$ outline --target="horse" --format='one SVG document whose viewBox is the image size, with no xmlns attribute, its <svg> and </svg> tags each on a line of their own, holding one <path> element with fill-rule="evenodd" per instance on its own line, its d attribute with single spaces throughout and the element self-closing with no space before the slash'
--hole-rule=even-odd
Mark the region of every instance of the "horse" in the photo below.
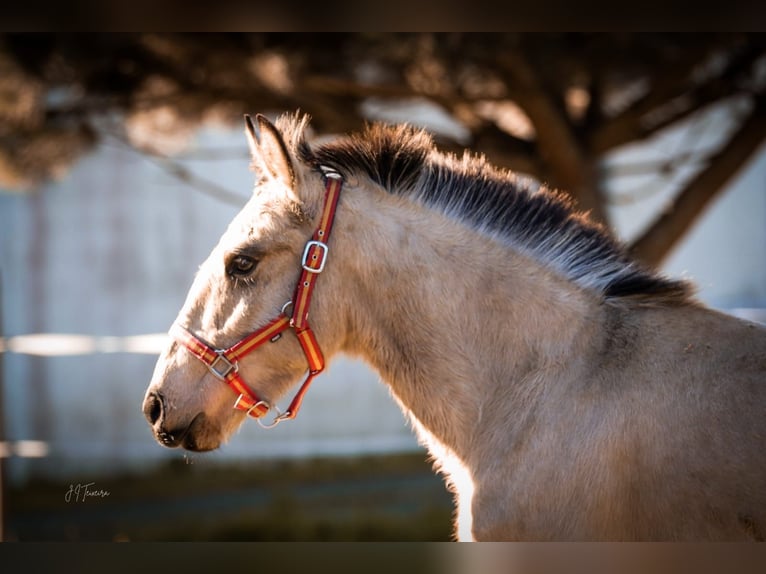
<svg viewBox="0 0 766 574">
<path fill-rule="evenodd" d="M 454 536 L 457 540 L 610 541 L 639 540 L 763 540 L 766 533 L 766 328 L 704 307 L 688 281 L 670 278 L 633 260 L 609 231 L 579 212 L 563 193 L 491 165 L 482 155 L 441 153 L 425 131 L 408 125 L 368 124 L 358 133 L 310 144 L 307 115 L 295 112 L 271 121 L 264 116 L 244 117 L 255 179 L 254 191 L 198 271 L 147 389 L 142 408 L 157 440 L 164 446 L 204 452 L 219 447 L 249 417 L 268 427 L 296 416 L 312 378 L 339 353 L 362 358 L 381 375 L 455 498 Z M 275 405 L 305 376 L 305 380 L 284 413 Z"/>
</svg>

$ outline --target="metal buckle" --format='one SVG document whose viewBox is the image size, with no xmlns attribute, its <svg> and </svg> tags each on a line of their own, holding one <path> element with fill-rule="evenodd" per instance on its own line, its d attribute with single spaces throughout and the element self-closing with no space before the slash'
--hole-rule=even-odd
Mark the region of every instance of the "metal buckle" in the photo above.
<svg viewBox="0 0 766 574">
<path fill-rule="evenodd" d="M 323 174 L 326 178 L 330 178 L 338 180 L 341 180 L 342 178 L 341 174 L 336 170 L 328 166 L 319 166 Z"/>
<path fill-rule="evenodd" d="M 232 363 L 224 356 L 224 351 L 216 350 L 217 357 L 213 362 L 208 365 L 208 369 L 219 379 L 224 380 L 232 371 L 237 372 L 238 370 L 238 363 Z M 219 369 L 217 366 L 219 362 L 223 362 L 223 368 Z"/>
<path fill-rule="evenodd" d="M 260 400 L 255 403 L 248 409 L 247 409 L 245 413 L 248 417 L 253 410 L 257 407 L 261 405 L 265 406 L 267 409 L 267 413 L 272 407 L 266 401 Z M 239 408 L 239 404 L 243 398 L 245 394 L 240 394 L 235 402 L 233 406 L 234 410 Z"/>
<path fill-rule="evenodd" d="M 311 273 L 321 273 L 324 269 L 327 259 L 329 248 L 327 244 L 321 241 L 315 240 L 311 240 L 307 242 L 303 252 L 301 264 L 303 269 Z M 324 250 L 322 256 L 320 266 L 317 268 L 313 268 L 308 265 L 308 258 L 310 250 L 315 246 Z"/>
</svg>

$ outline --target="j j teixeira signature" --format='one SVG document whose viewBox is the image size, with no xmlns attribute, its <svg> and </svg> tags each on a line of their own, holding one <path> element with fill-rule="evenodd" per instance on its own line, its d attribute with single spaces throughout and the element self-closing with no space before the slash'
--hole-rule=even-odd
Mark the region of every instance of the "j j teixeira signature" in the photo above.
<svg viewBox="0 0 766 574">
<path fill-rule="evenodd" d="M 71 484 L 64 497 L 67 503 L 74 502 L 84 502 L 90 498 L 104 498 L 110 495 L 109 491 L 95 488 L 95 482 L 91 482 L 89 483 L 85 483 Z"/>
</svg>

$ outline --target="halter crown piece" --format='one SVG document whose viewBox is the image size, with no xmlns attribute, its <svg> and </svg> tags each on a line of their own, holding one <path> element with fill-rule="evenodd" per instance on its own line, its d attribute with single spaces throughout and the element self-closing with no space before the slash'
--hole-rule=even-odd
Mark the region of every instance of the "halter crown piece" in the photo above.
<svg viewBox="0 0 766 574">
<path fill-rule="evenodd" d="M 336 209 L 342 186 L 341 175 L 331 170 L 325 170 L 325 196 L 321 220 L 312 237 L 305 245 L 301 261 L 302 271 L 292 300 L 283 306 L 280 315 L 261 328 L 248 335 L 227 349 L 217 349 L 182 325 L 174 322 L 169 334 L 206 365 L 212 374 L 230 386 L 238 395 L 233 407 L 244 412 L 266 428 L 270 428 L 284 420 L 293 419 L 297 414 L 305 394 L 314 378 L 324 370 L 325 364 L 323 355 L 307 320 L 313 290 L 320 273 L 324 270 L 329 250 L 327 242 L 331 232 Z M 259 398 L 243 380 L 238 371 L 238 361 L 266 342 L 276 342 L 287 328 L 293 329 L 306 357 L 309 369 L 306 378 L 285 412 L 280 412 L 278 408 Z M 277 412 L 277 416 L 269 425 L 263 424 L 260 419 L 272 408 Z M 287 315 L 287 309 L 292 306 L 292 315 Z"/>
</svg>

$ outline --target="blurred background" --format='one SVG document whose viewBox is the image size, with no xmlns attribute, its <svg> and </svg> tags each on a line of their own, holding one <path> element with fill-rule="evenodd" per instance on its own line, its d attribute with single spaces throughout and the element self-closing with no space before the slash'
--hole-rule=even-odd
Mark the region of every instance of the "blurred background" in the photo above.
<svg viewBox="0 0 766 574">
<path fill-rule="evenodd" d="M 2 35 L 0 50 L 0 539 L 14 540 L 450 540 L 452 500 L 378 376 L 358 362 L 339 357 L 312 387 L 299 418 L 267 432 L 249 423 L 219 452 L 193 456 L 157 445 L 141 412 L 141 403 L 166 332 L 182 304 L 195 272 L 248 196 L 252 181 L 242 123 L 243 113 L 278 114 L 299 109 L 312 115 L 311 138 L 325 138 L 361 128 L 366 121 L 409 122 L 428 128 L 443 151 L 484 153 L 491 162 L 571 193 L 579 206 L 611 229 L 641 261 L 695 281 L 701 301 L 729 313 L 766 322 L 766 37 L 754 34 L 261 34 Z"/>
</svg>

